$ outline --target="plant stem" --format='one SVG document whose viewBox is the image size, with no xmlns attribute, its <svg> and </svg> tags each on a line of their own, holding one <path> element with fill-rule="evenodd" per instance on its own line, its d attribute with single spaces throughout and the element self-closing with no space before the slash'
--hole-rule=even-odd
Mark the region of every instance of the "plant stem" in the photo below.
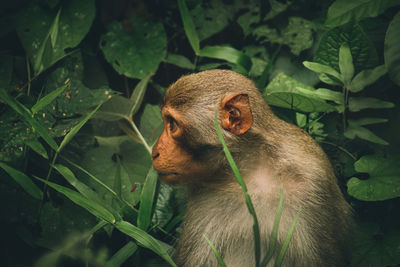
<svg viewBox="0 0 400 267">
<path fill-rule="evenodd" d="M 129 123 L 134 130 L 135 132 L 139 138 L 141 142 L 142 142 L 146 149 L 149 153 L 150 155 L 152 154 L 152 150 L 140 132 L 136 125 L 131 118 L 126 118 Z"/>
</svg>

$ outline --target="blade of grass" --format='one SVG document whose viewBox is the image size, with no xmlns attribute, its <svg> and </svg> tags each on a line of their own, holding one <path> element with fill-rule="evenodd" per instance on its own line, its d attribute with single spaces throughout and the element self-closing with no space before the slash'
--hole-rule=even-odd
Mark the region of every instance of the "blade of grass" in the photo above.
<svg viewBox="0 0 400 267">
<path fill-rule="evenodd" d="M 115 227 L 121 232 L 126 234 L 136 240 L 139 244 L 140 245 L 151 250 L 157 254 L 165 260 L 172 266 L 177 267 L 177 266 L 173 261 L 159 241 L 141 229 L 125 221 L 119 221 L 115 223 Z"/>
<path fill-rule="evenodd" d="M 198 35 L 196 31 L 195 26 L 190 13 L 186 4 L 184 0 L 178 0 L 178 5 L 181 16 L 182 19 L 185 32 L 190 44 L 196 55 L 199 55 L 200 51 L 200 43 Z"/>
<path fill-rule="evenodd" d="M 87 198 L 81 194 L 66 187 L 61 186 L 57 184 L 47 181 L 36 176 L 34 176 L 35 178 L 51 187 L 60 193 L 64 195 L 76 204 L 84 208 L 90 212 L 90 213 L 99 218 L 111 223 L 115 223 L 115 218 L 112 213 L 105 208 L 100 204 L 92 200 Z"/>
<path fill-rule="evenodd" d="M 56 142 L 50 137 L 48 130 L 37 121 L 33 116 L 33 115 L 30 110 L 23 105 L 18 101 L 13 98 L 3 89 L 1 89 L 0 92 L 0 98 L 7 104 L 12 108 L 19 114 L 24 117 L 24 118 L 32 127 L 44 140 L 52 149 L 57 150 L 58 146 Z"/>
<path fill-rule="evenodd" d="M 258 267 L 260 262 L 260 234 L 258 221 L 255 210 L 250 197 L 248 193 L 247 187 L 230 152 L 226 144 L 221 131 L 218 121 L 217 112 L 217 108 L 214 104 L 214 119 L 217 132 L 220 141 L 223 147 L 223 150 L 231 168 L 232 168 L 237 181 L 240 185 L 244 194 L 245 199 L 247 207 L 249 211 L 253 218 L 253 228 L 255 247 L 255 261 L 256 267 Z"/>
<path fill-rule="evenodd" d="M 35 140 L 31 140 L 27 142 L 26 143 L 27 147 L 28 146 L 34 151 L 38 154 L 42 156 L 43 158 L 48 159 L 49 159 L 47 152 L 43 145 L 38 140 L 34 139 Z"/>
<path fill-rule="evenodd" d="M 282 263 L 287 250 L 291 239 L 294 231 L 295 226 L 299 217 L 301 210 L 302 209 L 299 209 L 295 217 L 293 222 L 290 227 L 288 233 L 280 251 L 276 261 L 275 262 L 274 267 L 280 267 Z"/>
<path fill-rule="evenodd" d="M 52 166 L 76 189 L 84 196 L 98 203 L 102 202 L 100 198 L 95 191 L 94 191 L 89 187 L 77 179 L 72 171 L 67 167 L 60 164 L 55 164 L 57 165 Z"/>
<path fill-rule="evenodd" d="M 0 162 L 0 167 L 12 177 L 28 194 L 37 199 L 40 200 L 42 199 L 43 193 L 41 189 L 26 175 L 20 171 L 13 168 L 4 163 Z"/>
<path fill-rule="evenodd" d="M 131 109 L 129 113 L 129 117 L 131 118 L 132 116 L 136 114 L 136 113 L 139 109 L 142 103 L 147 87 L 149 81 L 153 74 L 150 74 L 141 80 L 136 86 L 130 98 L 131 101 L 134 102 Z"/>
<path fill-rule="evenodd" d="M 66 89 L 69 84 L 70 83 L 68 83 L 51 92 L 42 98 L 37 101 L 35 105 L 31 108 L 32 113 L 35 114 L 49 104 Z"/>
<path fill-rule="evenodd" d="M 57 153 L 60 153 L 61 151 L 70 141 L 83 126 L 94 114 L 100 107 L 103 104 L 99 104 L 98 106 L 87 115 L 86 115 L 82 121 L 81 121 L 71 129 L 71 131 L 65 136 L 60 145 L 58 149 L 57 148 Z"/>
<path fill-rule="evenodd" d="M 120 266 L 121 265 L 135 253 L 138 248 L 137 244 L 135 242 L 131 241 L 130 241 L 126 244 L 120 249 L 106 262 L 105 266 L 108 267 Z"/>
<path fill-rule="evenodd" d="M 267 265 L 271 259 L 275 251 L 277 238 L 279 225 L 283 207 L 283 184 L 281 187 L 280 195 L 280 199 L 276 213 L 273 228 L 271 235 L 267 254 L 263 260 L 260 266 L 263 267 Z"/>
<path fill-rule="evenodd" d="M 219 253 L 216 249 L 212 243 L 207 237 L 207 236 L 203 234 L 203 238 L 204 237 L 211 248 L 221 267 L 226 267 L 226 265 L 223 260 Z"/>
<path fill-rule="evenodd" d="M 151 223 L 152 218 L 154 209 L 155 197 L 157 189 L 158 183 L 158 176 L 156 171 L 151 167 L 146 177 L 141 194 L 140 199 L 140 204 L 137 222 L 138 227 L 144 230 L 147 230 Z"/>
</svg>

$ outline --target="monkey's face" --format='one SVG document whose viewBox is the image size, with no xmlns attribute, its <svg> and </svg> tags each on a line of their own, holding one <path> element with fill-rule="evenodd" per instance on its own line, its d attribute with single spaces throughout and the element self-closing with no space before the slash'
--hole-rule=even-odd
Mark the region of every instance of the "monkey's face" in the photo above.
<svg viewBox="0 0 400 267">
<path fill-rule="evenodd" d="M 164 122 L 164 129 L 156 144 L 154 145 L 152 153 L 153 163 L 154 169 L 159 173 L 159 177 L 164 181 L 171 184 L 184 183 L 197 178 L 204 176 L 211 171 L 201 162 L 195 159 L 192 154 L 184 145 L 182 141 L 185 129 L 181 115 L 174 109 L 165 105 L 162 110 L 162 115 Z"/>
</svg>

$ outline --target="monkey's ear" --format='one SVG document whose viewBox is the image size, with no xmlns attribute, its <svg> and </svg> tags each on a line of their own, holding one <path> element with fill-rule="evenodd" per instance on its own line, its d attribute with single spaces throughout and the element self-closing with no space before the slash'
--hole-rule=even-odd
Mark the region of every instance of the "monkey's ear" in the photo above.
<svg viewBox="0 0 400 267">
<path fill-rule="evenodd" d="M 246 133 L 251 127 L 253 123 L 253 118 L 252 113 L 250 107 L 248 94 L 242 93 L 233 95 L 227 96 L 222 100 L 220 108 L 220 117 L 222 121 L 221 124 L 224 129 L 236 135 L 240 135 Z"/>
</svg>

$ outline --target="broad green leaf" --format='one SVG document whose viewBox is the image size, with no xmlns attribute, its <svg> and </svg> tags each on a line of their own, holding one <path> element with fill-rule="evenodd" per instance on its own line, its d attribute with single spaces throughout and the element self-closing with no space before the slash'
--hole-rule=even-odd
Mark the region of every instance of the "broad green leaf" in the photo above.
<svg viewBox="0 0 400 267">
<path fill-rule="evenodd" d="M 40 64 L 35 68 L 36 74 L 40 68 L 42 71 L 53 65 L 54 63 L 68 55 L 67 48 L 75 48 L 82 40 L 88 32 L 91 26 L 96 12 L 94 0 L 83 1 L 77 0 L 63 1 L 61 5 L 61 10 L 58 23 L 56 17 L 59 10 L 55 9 L 51 10 L 42 8 L 42 6 L 33 2 L 21 11 L 18 17 L 16 30 L 26 52 L 32 62 L 40 62 Z M 50 30 L 52 24 L 55 28 Z M 40 52 L 43 46 L 44 51 Z M 51 45 L 55 40 L 55 45 Z M 41 56 L 41 60 L 37 58 Z"/>
<path fill-rule="evenodd" d="M 400 87 L 400 45 L 399 47 L 400 39 L 400 12 L 398 12 L 390 23 L 386 33 L 384 48 L 384 52 L 385 64 L 389 73 L 391 79 Z"/>
<path fill-rule="evenodd" d="M 24 190 L 30 195 L 35 198 L 39 200 L 41 200 L 43 196 L 43 193 L 41 189 L 34 183 L 32 181 L 29 177 L 20 171 L 13 168 L 4 163 L 0 162 L 0 167 L 4 169 Z"/>
<path fill-rule="evenodd" d="M 46 142 L 52 149 L 56 150 L 59 148 L 58 147 L 55 141 L 51 138 L 47 129 L 42 126 L 34 117 L 33 119 L 33 115 L 30 110 L 26 108 L 26 107 L 16 100 L 10 96 L 8 94 L 4 89 L 0 89 L 0 99 L 1 99 L 7 104 L 11 106 L 18 114 L 22 115 L 25 119 L 33 128 Z"/>
<path fill-rule="evenodd" d="M 54 189 L 60 193 L 64 195 L 76 204 L 84 208 L 90 212 L 90 213 L 99 218 L 111 223 L 115 223 L 115 219 L 112 213 L 105 208 L 100 204 L 92 200 L 87 198 L 81 194 L 66 187 L 61 186 L 57 184 L 50 182 L 35 176 L 35 178 L 41 181 Z"/>
<path fill-rule="evenodd" d="M 324 73 L 320 73 L 319 75 L 318 73 L 318 76 L 320 80 L 321 81 L 327 84 L 335 86 L 343 86 L 343 83 L 341 81 L 334 78 Z"/>
<path fill-rule="evenodd" d="M 193 21 L 190 13 L 186 4 L 185 0 L 178 0 L 178 5 L 181 16 L 182 19 L 185 32 L 191 46 L 196 55 L 199 55 L 200 51 L 200 43 L 198 35 Z"/>
<path fill-rule="evenodd" d="M 120 249 L 106 262 L 106 266 L 109 267 L 113 267 L 122 265 L 127 259 L 128 259 L 137 251 L 138 247 L 133 241 L 130 241 Z"/>
<path fill-rule="evenodd" d="M 382 76 L 387 72 L 385 65 L 381 65 L 373 69 L 364 70 L 359 73 L 355 76 L 351 82 L 349 87 L 348 88 L 350 91 L 354 93 L 362 91 L 365 87 L 375 82 Z"/>
<path fill-rule="evenodd" d="M 203 234 L 203 236 L 206 240 L 208 244 L 212 250 L 215 256 L 216 257 L 219 264 L 219 266 L 224 267 L 226 267 L 226 265 L 223 260 L 221 256 L 218 251 L 213 244 L 206 235 Z"/>
<path fill-rule="evenodd" d="M 352 79 L 354 75 L 354 68 L 352 56 L 350 49 L 347 44 L 343 44 L 340 46 L 339 53 L 339 67 L 341 75 L 342 76 L 344 85 L 347 87 L 349 86 Z"/>
<path fill-rule="evenodd" d="M 66 88 L 71 84 L 67 83 L 66 84 L 55 90 L 51 92 L 42 98 L 38 99 L 38 100 L 35 105 L 31 108 L 32 113 L 34 114 L 36 113 L 49 104 L 58 96 L 62 93 L 63 93 Z"/>
<path fill-rule="evenodd" d="M 249 57 L 240 51 L 233 48 L 229 46 L 206 46 L 200 51 L 199 56 L 219 59 L 229 61 L 227 62 L 233 63 L 240 66 L 247 72 L 249 72 L 251 68 L 251 61 L 250 57 Z"/>
<path fill-rule="evenodd" d="M 182 55 L 168 53 L 166 58 L 165 61 L 167 63 L 175 65 L 181 68 L 192 70 L 196 67 L 195 66 L 189 59 Z"/>
<path fill-rule="evenodd" d="M 132 107 L 129 113 L 129 118 L 133 118 L 132 117 L 139 109 L 141 105 L 147 88 L 148 82 L 149 82 L 152 75 L 149 75 L 143 79 L 138 83 L 133 92 L 130 98 L 130 99 L 133 103 Z"/>
<path fill-rule="evenodd" d="M 364 125 L 379 123 L 385 122 L 387 121 L 386 119 L 372 118 L 366 118 L 368 119 L 363 119 L 355 121 L 353 120 L 348 120 L 349 125 L 348 126 L 344 133 L 344 136 L 350 139 L 354 139 L 355 137 L 375 143 L 383 145 L 388 145 L 388 142 L 377 136 L 372 132 L 366 128 L 361 126 Z"/>
<path fill-rule="evenodd" d="M 140 204 L 138 216 L 137 221 L 137 226 L 142 229 L 146 231 L 151 224 L 153 213 L 155 201 L 155 194 L 157 189 L 158 181 L 158 176 L 156 171 L 152 168 L 150 168 L 145 181 L 143 187 L 140 198 Z"/>
<path fill-rule="evenodd" d="M 96 112 L 99 109 L 101 105 L 100 103 L 97 107 L 88 114 L 76 125 L 72 128 L 70 132 L 65 136 L 57 150 L 58 153 L 66 146 L 77 133 L 83 126 Z"/>
<path fill-rule="evenodd" d="M 314 88 L 299 82 L 283 73 L 279 73 L 268 85 L 263 95 L 268 104 L 281 107 L 292 109 L 303 112 L 327 112 L 335 110 L 335 106 L 329 104 L 325 102 L 324 98 L 327 98 L 328 94 L 324 90 L 318 91 L 314 89 Z"/>
<path fill-rule="evenodd" d="M 54 167 L 68 182 L 84 196 L 98 203 L 101 203 L 100 199 L 96 193 L 89 187 L 77 179 L 74 174 L 70 169 L 65 166 L 60 164 L 55 164 Z"/>
<path fill-rule="evenodd" d="M 388 266 L 396 266 L 400 261 L 400 249 L 398 245 L 400 242 L 400 231 L 397 229 L 391 229 L 384 224 L 361 222 L 358 224 L 356 234 L 351 242 L 351 266 L 363 267 Z"/>
<path fill-rule="evenodd" d="M 197 5 L 190 12 L 192 16 L 193 22 L 200 41 L 204 40 L 221 31 L 227 26 L 233 18 L 235 14 L 237 9 L 242 5 L 237 1 L 227 2 L 220 0 L 214 0 L 207 3 L 201 3 Z"/>
<path fill-rule="evenodd" d="M 355 170 L 359 173 L 368 173 L 370 177 L 365 180 L 361 180 L 357 177 L 353 177 L 347 182 L 348 192 L 350 195 L 360 200 L 369 201 L 380 201 L 400 197 L 400 164 L 399 166 L 400 156 L 393 156 L 386 158 L 376 155 L 368 155 L 363 157 L 354 163 Z"/>
<path fill-rule="evenodd" d="M 34 151 L 43 157 L 43 158 L 48 159 L 49 159 L 48 156 L 46 149 L 43 146 L 38 140 L 34 139 L 27 141 L 26 144 L 27 145 Z"/>
<path fill-rule="evenodd" d="M 122 23 L 115 21 L 108 25 L 108 32 L 101 36 L 100 47 L 103 52 L 106 59 L 118 73 L 132 78 L 143 79 L 150 75 L 155 73 L 166 52 L 167 39 L 165 31 L 162 23 L 153 21 L 137 16 L 132 16 L 130 21 L 133 27 L 132 33 L 124 30 Z"/>
<path fill-rule="evenodd" d="M 146 104 L 142 115 L 140 119 L 139 125 L 139 129 L 141 133 L 144 137 L 148 144 L 151 146 L 156 142 L 158 138 L 161 134 L 164 126 L 163 121 L 161 115 L 161 110 L 159 106 L 158 105 L 154 105 Z"/>
<path fill-rule="evenodd" d="M 116 95 L 118 96 L 114 96 L 102 105 L 102 106 L 95 115 L 95 118 L 101 119 L 107 121 L 117 121 L 117 120 L 129 118 L 130 111 L 131 112 L 134 108 L 135 102 L 129 99 L 122 96 Z"/>
<path fill-rule="evenodd" d="M 320 63 L 304 61 L 303 64 L 304 66 L 313 71 L 319 73 L 328 74 L 343 82 L 343 78 L 341 74 L 331 67 L 327 65 L 320 64 Z"/>
<path fill-rule="evenodd" d="M 374 46 L 364 32 L 361 26 L 355 23 L 349 23 L 345 25 L 331 29 L 323 34 L 314 57 L 314 61 L 321 64 L 329 66 L 339 72 L 339 51 L 342 44 L 347 44 L 350 49 L 353 61 L 354 68 L 356 74 L 362 70 L 375 67 L 378 62 L 378 57 Z"/>
<path fill-rule="evenodd" d="M 376 98 L 364 97 L 350 97 L 349 100 L 349 110 L 352 112 L 357 112 L 364 109 L 370 109 L 368 108 L 374 109 L 389 108 L 393 108 L 395 105 L 391 102 L 381 100 Z"/>
<path fill-rule="evenodd" d="M 328 9 L 327 19 L 325 25 L 329 27 L 336 27 L 345 24 L 354 20 L 359 21 L 365 18 L 374 17 L 378 16 L 382 13 L 388 8 L 399 3 L 395 0 L 354 0 L 350 1 L 346 0 L 336 0 Z"/>
<path fill-rule="evenodd" d="M 310 48 L 313 44 L 313 33 L 315 28 L 314 23 L 303 18 L 299 17 L 289 17 L 289 22 L 287 27 L 283 29 L 270 28 L 268 25 L 264 24 L 258 27 L 252 31 L 252 35 L 254 35 L 259 42 L 263 43 L 276 43 L 289 46 L 292 53 L 298 56 L 302 51 Z"/>
<path fill-rule="evenodd" d="M 139 244 L 140 245 L 151 250 L 168 262 L 170 265 L 176 267 L 176 265 L 168 254 L 164 248 L 160 243 L 160 242 L 147 233 L 141 229 L 125 221 L 119 221 L 115 223 L 115 227 L 122 232 L 126 234 L 136 240 Z"/>
</svg>

